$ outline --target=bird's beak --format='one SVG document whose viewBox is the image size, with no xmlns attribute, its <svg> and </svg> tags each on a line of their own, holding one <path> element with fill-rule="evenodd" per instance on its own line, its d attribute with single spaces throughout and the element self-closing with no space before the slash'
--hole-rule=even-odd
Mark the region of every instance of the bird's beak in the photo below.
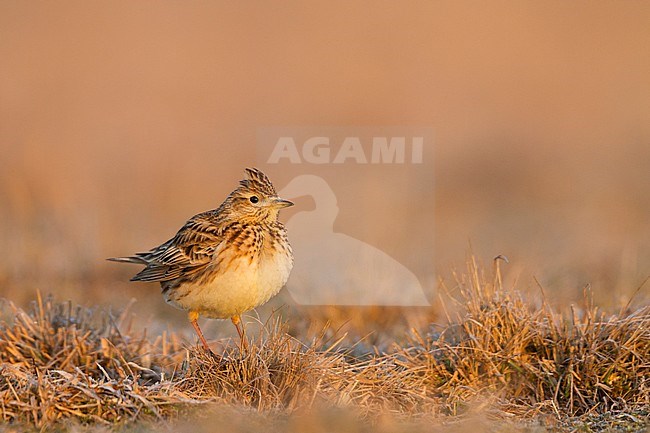
<svg viewBox="0 0 650 433">
<path fill-rule="evenodd" d="M 293 202 L 279 198 L 275 198 L 272 203 L 274 207 L 279 208 L 283 208 L 293 206 L 294 204 Z"/>
</svg>

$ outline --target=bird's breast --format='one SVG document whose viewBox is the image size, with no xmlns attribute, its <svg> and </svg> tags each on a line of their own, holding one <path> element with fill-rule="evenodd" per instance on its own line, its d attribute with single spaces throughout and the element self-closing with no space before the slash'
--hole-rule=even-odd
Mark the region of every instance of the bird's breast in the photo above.
<svg viewBox="0 0 650 433">
<path fill-rule="evenodd" d="M 237 315 L 263 304 L 280 291 L 287 281 L 293 265 L 293 258 L 288 243 L 286 246 L 278 245 L 273 247 L 257 249 L 254 253 L 244 254 L 237 248 L 229 248 L 220 252 L 220 257 L 215 261 L 215 265 L 194 281 L 183 282 L 167 296 L 167 302 L 179 308 L 187 310 L 197 310 L 202 316 L 223 319 Z"/>
</svg>

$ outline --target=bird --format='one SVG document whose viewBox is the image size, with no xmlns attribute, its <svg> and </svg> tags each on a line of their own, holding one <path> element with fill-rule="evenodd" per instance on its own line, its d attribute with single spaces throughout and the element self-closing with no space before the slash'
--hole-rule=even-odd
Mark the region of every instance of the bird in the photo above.
<svg viewBox="0 0 650 433">
<path fill-rule="evenodd" d="M 144 269 L 134 276 L 130 281 L 160 282 L 163 299 L 172 306 L 188 311 L 188 318 L 204 348 L 212 352 L 198 324 L 198 318 L 230 319 L 237 329 L 242 347 L 245 343 L 245 330 L 241 321 L 241 314 L 265 303 L 279 292 L 286 283 L 293 266 L 293 254 L 285 226 L 278 220 L 279 210 L 291 206 L 293 202 L 279 198 L 269 178 L 257 168 L 245 168 L 245 177 L 218 208 L 200 213 L 190 218 L 171 239 L 148 251 L 125 257 L 111 257 L 110 261 L 145 265 Z"/>
</svg>

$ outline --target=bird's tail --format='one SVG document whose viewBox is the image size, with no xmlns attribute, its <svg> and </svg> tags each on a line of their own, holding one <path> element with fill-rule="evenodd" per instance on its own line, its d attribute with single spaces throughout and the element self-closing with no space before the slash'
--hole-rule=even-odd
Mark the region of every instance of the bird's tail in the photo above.
<svg viewBox="0 0 650 433">
<path fill-rule="evenodd" d="M 138 256 L 130 256 L 128 257 L 120 257 L 108 258 L 105 260 L 124 263 L 145 264 L 146 265 L 147 263 L 142 257 Z"/>
</svg>

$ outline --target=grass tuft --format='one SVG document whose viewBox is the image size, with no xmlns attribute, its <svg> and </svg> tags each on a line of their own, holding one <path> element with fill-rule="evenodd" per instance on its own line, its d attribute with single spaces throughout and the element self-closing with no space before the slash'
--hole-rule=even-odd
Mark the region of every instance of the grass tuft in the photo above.
<svg viewBox="0 0 650 433">
<path fill-rule="evenodd" d="M 178 383 L 178 388 L 196 398 L 215 397 L 227 403 L 247 406 L 260 410 L 282 409 L 290 411 L 312 406 L 317 399 L 321 399 L 333 390 L 328 387 L 332 378 L 345 370 L 346 364 L 342 355 L 320 350 L 321 342 L 314 342 L 308 347 L 285 332 L 285 326 L 277 320 L 263 329 L 264 335 L 259 337 L 257 342 L 249 340 L 245 349 L 230 345 L 219 355 L 213 355 L 198 347 L 188 352 L 188 359 L 184 366 L 183 378 Z"/>
<path fill-rule="evenodd" d="M 171 361 L 169 355 L 143 338 L 136 339 L 121 333 L 109 315 L 74 306 L 69 303 L 56 304 L 39 296 L 30 311 L 24 311 L 9 303 L 13 318 L 12 323 L 3 323 L 0 327 L 0 387 L 1 415 L 4 422 L 25 424 L 40 428 L 46 428 L 67 419 L 73 419 L 82 423 L 117 424 L 147 416 L 162 417 L 170 412 L 166 409 L 184 398 L 176 392 L 173 382 L 164 379 L 161 366 Z M 174 347 L 177 343 L 169 342 L 164 347 Z"/>
<path fill-rule="evenodd" d="M 498 400 L 502 408 L 509 410 L 519 409 L 525 413 L 543 412 L 555 414 L 558 418 L 616 411 L 647 410 L 650 400 L 650 308 L 645 307 L 624 317 L 607 316 L 591 305 L 579 312 L 572 306 L 568 315 L 557 314 L 545 301 L 540 308 L 532 308 L 517 292 L 504 290 L 499 284 L 500 278 L 485 279 L 474 262 L 470 261 L 467 277 L 458 280 L 459 293 L 455 301 L 464 308 L 441 332 L 432 332 L 423 337 L 416 333 L 412 346 L 401 349 L 408 368 L 421 368 L 430 379 L 429 385 L 442 393 L 453 415 L 468 400 L 487 395 Z"/>
</svg>

